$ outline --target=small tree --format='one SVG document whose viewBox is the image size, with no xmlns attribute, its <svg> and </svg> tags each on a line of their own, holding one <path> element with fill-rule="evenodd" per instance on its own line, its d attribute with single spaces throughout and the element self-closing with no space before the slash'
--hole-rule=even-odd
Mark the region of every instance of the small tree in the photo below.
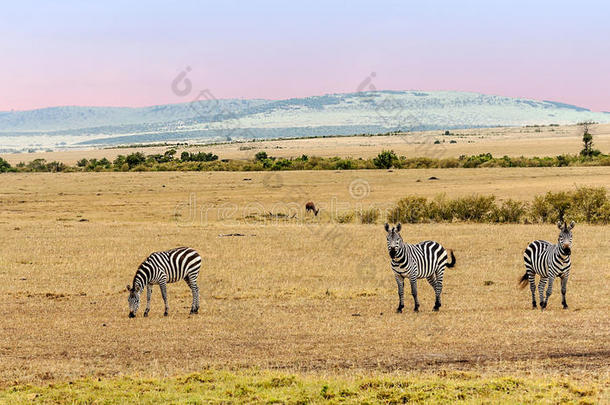
<svg viewBox="0 0 610 405">
<path fill-rule="evenodd" d="M 583 129 L 583 139 L 582 137 L 583 144 L 583 148 L 580 153 L 582 157 L 589 158 L 599 155 L 600 151 L 593 149 L 593 135 L 589 132 L 590 126 L 595 123 L 591 121 L 586 121 L 579 124 Z"/>
<path fill-rule="evenodd" d="M 255 154 L 255 160 L 259 161 L 263 161 L 267 159 L 268 157 L 267 153 L 265 151 L 261 151 Z"/>
<path fill-rule="evenodd" d="M 136 166 L 145 162 L 146 160 L 146 156 L 141 152 L 137 152 L 126 156 L 125 161 L 128 165 L 130 169 Z"/>
<path fill-rule="evenodd" d="M 388 169 L 395 165 L 398 160 L 397 156 L 393 151 L 389 150 L 383 150 L 378 156 L 373 159 L 373 163 L 377 168 L 382 169 Z"/>
<path fill-rule="evenodd" d="M 9 171 L 11 168 L 11 166 L 7 161 L 0 157 L 0 173 Z"/>
</svg>

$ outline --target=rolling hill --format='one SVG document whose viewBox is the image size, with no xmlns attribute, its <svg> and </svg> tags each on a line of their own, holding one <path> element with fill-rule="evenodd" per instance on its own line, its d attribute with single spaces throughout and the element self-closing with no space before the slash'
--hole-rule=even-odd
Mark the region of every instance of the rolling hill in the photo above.
<svg viewBox="0 0 610 405">
<path fill-rule="evenodd" d="M 139 108 L 121 107 L 81 107 L 77 106 L 55 107 L 26 111 L 0 112 L 0 151 L 14 151 L 84 147 L 174 141 L 187 142 L 209 142 L 233 140 L 356 134 L 400 131 L 556 124 L 571 124 L 587 120 L 603 123 L 610 123 L 610 113 L 590 111 L 584 108 L 563 103 L 497 96 L 466 92 L 438 91 L 431 92 L 415 91 L 377 91 L 328 95 L 280 100 L 241 100 L 237 99 L 223 100 L 204 99 L 189 103 L 163 105 Z"/>
</svg>

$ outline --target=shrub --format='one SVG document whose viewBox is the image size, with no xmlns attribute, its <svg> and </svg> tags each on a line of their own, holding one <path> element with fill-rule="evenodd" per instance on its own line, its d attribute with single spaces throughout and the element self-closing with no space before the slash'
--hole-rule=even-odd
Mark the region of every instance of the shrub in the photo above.
<svg viewBox="0 0 610 405">
<path fill-rule="evenodd" d="M 393 151 L 383 150 L 378 156 L 373 159 L 373 162 L 376 168 L 383 169 L 387 169 L 391 168 L 395 165 L 398 160 L 396 155 Z"/>
<path fill-rule="evenodd" d="M 556 193 L 548 192 L 543 196 L 536 196 L 532 204 L 530 212 L 531 217 L 534 222 L 549 223 L 553 223 L 564 219 L 565 214 L 572 204 L 572 200 L 570 194 L 566 192 L 560 192 Z"/>
<path fill-rule="evenodd" d="M 7 172 L 11 170 L 11 166 L 7 161 L 0 157 L 0 173 L 5 172 Z"/>
<path fill-rule="evenodd" d="M 279 159 L 275 161 L 274 161 L 272 166 L 271 167 L 272 170 L 283 170 L 291 167 L 291 161 L 290 161 L 286 159 Z"/>
<path fill-rule="evenodd" d="M 350 223 L 353 221 L 354 217 L 354 213 L 352 211 L 348 211 L 346 212 L 341 214 L 337 214 L 336 219 L 337 222 L 340 223 Z"/>
<path fill-rule="evenodd" d="M 490 215 L 490 219 L 492 222 L 503 223 L 517 223 L 521 222 L 526 215 L 528 207 L 526 203 L 510 199 L 504 201 L 501 206 L 494 205 L 491 211 Z"/>
<path fill-rule="evenodd" d="M 186 162 L 207 162 L 214 161 L 218 160 L 218 156 L 211 153 L 200 152 L 196 153 L 190 153 L 185 151 L 181 153 L 181 161 Z"/>
<path fill-rule="evenodd" d="M 260 151 L 255 154 L 255 160 L 259 161 L 263 161 L 269 158 L 266 152 L 264 151 Z"/>
<path fill-rule="evenodd" d="M 363 209 L 358 213 L 360 220 L 361 224 L 372 224 L 376 223 L 380 215 L 380 212 L 378 208 L 371 208 L 367 209 Z"/>
<path fill-rule="evenodd" d="M 429 218 L 437 222 L 449 222 L 453 220 L 454 214 L 452 205 L 451 200 L 447 199 L 447 195 L 443 193 L 436 196 L 433 201 L 431 201 L 428 207 L 428 214 Z"/>
<path fill-rule="evenodd" d="M 492 161 L 493 157 L 490 153 L 486 153 L 486 154 L 475 155 L 467 157 L 464 162 L 462 166 L 462 167 L 467 168 L 474 168 L 478 167 L 487 162 Z"/>
<path fill-rule="evenodd" d="M 429 219 L 429 211 L 427 199 L 424 197 L 409 196 L 399 200 L 394 208 L 390 210 L 388 220 L 395 223 L 399 222 L 404 223 L 417 223 Z"/>
<path fill-rule="evenodd" d="M 339 170 L 350 170 L 354 168 L 354 164 L 352 160 L 348 159 L 342 159 L 336 162 L 336 169 Z"/>
<path fill-rule="evenodd" d="M 602 207 L 608 202 L 605 187 L 592 188 L 594 187 L 579 187 L 576 191 L 572 193 L 571 200 L 571 207 L 569 211 L 569 215 L 572 220 L 583 222 L 593 223 L 604 222 L 600 216 Z"/>
<path fill-rule="evenodd" d="M 491 213 L 495 206 L 495 196 L 489 196 L 471 195 L 473 196 L 462 197 L 455 199 L 451 202 L 451 207 L 454 217 L 460 220 L 465 221 L 483 222 L 489 220 Z"/>
<path fill-rule="evenodd" d="M 146 156 L 141 152 L 135 152 L 125 157 L 125 163 L 127 163 L 130 169 L 134 167 L 144 163 L 146 160 Z"/>
</svg>

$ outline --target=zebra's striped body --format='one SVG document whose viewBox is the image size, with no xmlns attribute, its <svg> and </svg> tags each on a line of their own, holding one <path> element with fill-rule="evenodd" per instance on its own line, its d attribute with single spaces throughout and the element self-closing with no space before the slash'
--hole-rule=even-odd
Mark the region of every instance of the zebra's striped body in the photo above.
<svg viewBox="0 0 610 405">
<path fill-rule="evenodd" d="M 128 299 L 130 310 L 129 316 L 134 318 L 139 305 L 140 295 L 145 286 L 147 290 L 147 303 L 144 316 L 148 316 L 152 291 L 152 285 L 159 285 L 165 305 L 165 311 L 164 315 L 167 316 L 169 310 L 166 287 L 167 283 L 172 283 L 183 280 L 188 284 L 192 291 L 193 297 L 191 313 L 197 313 L 199 308 L 199 292 L 197 280 L 201 265 L 201 256 L 193 249 L 186 247 L 180 247 L 168 251 L 156 252 L 148 256 L 140 265 L 134 277 L 132 286 L 126 286 L 130 294 Z"/>
<path fill-rule="evenodd" d="M 412 295 L 414 300 L 414 311 L 419 311 L 419 303 L 417 295 L 417 279 L 426 279 L 434 290 L 436 297 L 434 311 L 438 311 L 441 305 L 441 297 L 445 267 L 453 267 L 456 261 L 452 251 L 450 250 L 452 261 L 448 262 L 448 252 L 439 243 L 432 241 L 425 241 L 413 245 L 404 243 L 399 233 L 401 229 L 401 224 L 397 224 L 396 228 L 391 228 L 386 224 L 388 248 L 391 260 L 391 267 L 394 273 L 398 288 L 399 302 L 397 312 L 401 312 L 404 307 L 404 280 L 406 279 L 410 282 Z"/>
<path fill-rule="evenodd" d="M 567 284 L 571 266 L 571 250 L 573 221 L 569 226 L 560 222 L 557 224 L 560 231 L 557 244 L 553 244 L 547 241 L 539 240 L 534 241 L 529 244 L 524 253 L 524 259 L 526 271 L 520 282 L 523 289 L 529 280 L 532 297 L 532 307 L 536 308 L 536 292 L 535 277 L 537 273 L 540 277 L 540 281 L 538 287 L 540 304 L 542 311 L 546 308 L 549 298 L 552 293 L 553 283 L 556 277 L 561 278 L 562 303 L 564 310 L 568 308 L 566 297 Z M 548 285 L 545 298 L 544 289 L 548 282 Z"/>
</svg>

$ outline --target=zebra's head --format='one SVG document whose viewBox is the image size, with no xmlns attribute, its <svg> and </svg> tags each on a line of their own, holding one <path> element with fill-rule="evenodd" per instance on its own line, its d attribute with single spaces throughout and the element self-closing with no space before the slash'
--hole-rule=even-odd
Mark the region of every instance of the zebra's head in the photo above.
<svg viewBox="0 0 610 405">
<path fill-rule="evenodd" d="M 387 222 L 385 225 L 385 229 L 387 233 L 387 243 L 389 254 L 392 259 L 396 257 L 400 250 L 403 243 L 401 237 L 399 233 L 401 229 L 401 225 L 399 222 L 395 227 L 391 227 Z"/>
<path fill-rule="evenodd" d="M 569 255 L 571 254 L 572 240 L 572 230 L 575 225 L 574 220 L 568 225 L 562 221 L 558 221 L 557 225 L 560 231 L 558 238 L 558 245 L 563 253 Z"/>
<path fill-rule="evenodd" d="M 128 285 L 127 284 L 127 289 L 129 292 L 128 300 L 129 306 L 129 316 L 130 318 L 134 318 L 139 307 L 141 290 L 136 290 L 135 287 L 133 288 Z"/>
</svg>

